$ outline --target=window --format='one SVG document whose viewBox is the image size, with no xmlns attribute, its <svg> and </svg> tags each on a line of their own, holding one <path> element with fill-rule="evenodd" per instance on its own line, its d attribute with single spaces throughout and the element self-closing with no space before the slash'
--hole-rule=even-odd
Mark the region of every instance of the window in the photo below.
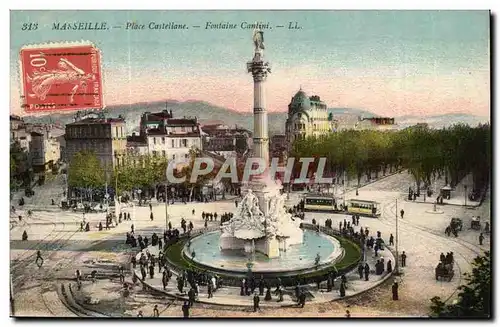
<svg viewBox="0 0 500 327">
<path fill-rule="evenodd" d="M 157 155 L 157 151 L 153 151 L 153 156 L 156 157 Z"/>
<path fill-rule="evenodd" d="M 166 157 L 166 151 L 164 150 L 162 150 L 162 156 L 165 157 Z"/>
<path fill-rule="evenodd" d="M 176 158 L 175 154 L 173 154 L 172 157 L 173 160 L 177 159 Z"/>
<path fill-rule="evenodd" d="M 156 145 L 156 137 L 153 137 L 153 144 Z"/>
<path fill-rule="evenodd" d="M 183 125 L 181 128 L 181 132 L 185 132 L 185 128 Z"/>
<path fill-rule="evenodd" d="M 185 153 L 187 154 L 184 155 L 185 159 L 188 159 L 189 155 L 190 154 Z"/>
<path fill-rule="evenodd" d="M 173 138 L 171 141 L 172 146 L 171 144 L 172 148 L 175 148 L 175 141 Z"/>
<path fill-rule="evenodd" d="M 165 137 L 162 137 L 162 144 L 165 144 Z"/>
<path fill-rule="evenodd" d="M 118 128 L 116 125 L 115 130 L 115 136 L 117 139 L 118 135 Z"/>
<path fill-rule="evenodd" d="M 188 145 L 188 140 L 186 139 L 182 139 L 182 147 L 187 147 Z"/>
</svg>

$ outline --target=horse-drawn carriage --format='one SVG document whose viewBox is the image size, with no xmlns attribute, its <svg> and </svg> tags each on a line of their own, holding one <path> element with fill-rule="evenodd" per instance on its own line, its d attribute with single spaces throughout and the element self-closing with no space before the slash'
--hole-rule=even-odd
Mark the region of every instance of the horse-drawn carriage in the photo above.
<svg viewBox="0 0 500 327">
<path fill-rule="evenodd" d="M 478 217 L 472 217 L 471 224 L 471 229 L 479 230 L 481 229 L 480 216 L 476 216 Z"/>
<path fill-rule="evenodd" d="M 449 279 L 447 280 L 450 281 L 454 276 L 454 271 L 453 267 L 454 263 L 453 262 L 449 263 L 439 262 L 439 263 L 435 269 L 435 274 L 436 280 L 439 280 L 439 278 Z"/>
</svg>

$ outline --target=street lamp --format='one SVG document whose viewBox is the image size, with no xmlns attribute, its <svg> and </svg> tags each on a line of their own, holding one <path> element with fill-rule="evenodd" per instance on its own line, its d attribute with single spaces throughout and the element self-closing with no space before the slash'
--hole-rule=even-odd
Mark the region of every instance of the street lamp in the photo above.
<svg viewBox="0 0 500 327">
<path fill-rule="evenodd" d="M 467 185 L 464 185 L 464 205 L 466 208 L 467 204 Z"/>
<path fill-rule="evenodd" d="M 398 234 L 399 229 L 398 228 L 398 215 L 397 198 L 396 201 L 396 258 L 395 271 L 395 275 L 399 275 L 399 256 L 398 245 L 399 241 Z"/>
<path fill-rule="evenodd" d="M 165 231 L 169 230 L 168 229 L 168 219 L 169 221 L 168 212 L 168 183 L 167 185 L 168 181 L 167 179 L 165 182 L 165 223 L 166 223 L 165 227 Z"/>
</svg>

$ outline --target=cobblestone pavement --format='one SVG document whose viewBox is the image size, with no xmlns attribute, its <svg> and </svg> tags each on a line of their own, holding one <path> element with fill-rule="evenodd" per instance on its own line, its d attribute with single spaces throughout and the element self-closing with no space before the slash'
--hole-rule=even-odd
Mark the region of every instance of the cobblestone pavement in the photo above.
<svg viewBox="0 0 500 327">
<path fill-rule="evenodd" d="M 378 219 L 361 217 L 360 226 L 369 228 L 372 232 L 381 231 L 386 243 L 390 233 L 396 234 L 395 214 L 403 208 L 405 212 L 404 219 L 398 219 L 399 231 L 399 252 L 405 251 L 407 255 L 407 267 L 401 269 L 400 301 L 391 301 L 390 281 L 354 298 L 319 304 L 307 304 L 304 309 L 292 308 L 265 308 L 257 314 L 245 309 L 228 310 L 197 304 L 191 312 L 192 316 L 216 317 L 229 316 L 343 316 L 348 305 L 353 316 L 422 316 L 427 313 L 431 298 L 436 295 L 445 298 L 452 297 L 461 280 L 461 274 L 471 270 L 470 263 L 475 256 L 490 248 L 488 234 L 482 247 L 478 245 L 478 231 L 469 229 L 472 215 L 480 215 L 483 222 L 490 220 L 489 208 L 490 204 L 489 192 L 481 206 L 473 210 L 458 206 L 438 206 L 443 214 L 433 214 L 431 204 L 409 202 L 404 199 L 412 177 L 404 172 L 380 180 L 361 188 L 357 197 L 354 190 L 346 193 L 346 199 L 355 198 L 379 201 L 382 205 L 382 216 Z M 150 236 L 154 232 L 161 233 L 165 227 L 165 207 L 162 203 L 153 205 L 154 222 L 149 220 L 149 206 L 124 208 L 125 211 L 134 211 L 132 222 L 124 222 L 111 230 L 99 232 L 96 227 L 100 221 L 104 222 L 105 213 L 86 214 L 86 218 L 91 224 L 91 232 L 77 232 L 82 214 L 70 212 L 35 212 L 32 218 L 24 218 L 24 222 L 11 227 L 11 267 L 16 315 L 58 316 L 71 314 L 58 300 L 54 292 L 54 286 L 64 278 L 72 278 L 77 268 L 88 274 L 99 261 L 127 262 L 131 254 L 129 247 L 124 246 L 125 234 L 133 223 L 137 234 Z M 169 218 L 173 225 L 179 227 L 181 218 L 192 221 L 196 228 L 203 226 L 201 211 L 222 213 L 234 211 L 234 198 L 223 201 L 204 203 L 175 204 L 169 206 Z M 451 282 L 435 282 L 434 269 L 438 261 L 439 253 L 453 251 L 455 256 L 455 276 Z M 444 230 L 453 216 L 464 219 L 464 229 L 457 238 L 449 238 L 444 235 Z M 322 224 L 328 218 L 332 218 L 334 227 L 347 216 L 307 212 L 305 221 L 315 220 Z M 147 301 L 151 296 L 141 291 L 142 300 L 135 304 L 124 314 L 135 315 L 134 310 L 144 308 L 145 315 L 152 310 L 152 304 Z M 178 302 L 165 309 L 161 316 L 181 316 L 181 311 Z M 34 262 L 36 249 L 41 249 L 45 261 L 41 269 Z M 22 233 L 26 229 L 31 243 L 25 244 L 20 241 Z M 291 193 L 289 205 L 299 200 L 300 195 Z M 195 208 L 195 214 L 190 213 Z"/>
</svg>

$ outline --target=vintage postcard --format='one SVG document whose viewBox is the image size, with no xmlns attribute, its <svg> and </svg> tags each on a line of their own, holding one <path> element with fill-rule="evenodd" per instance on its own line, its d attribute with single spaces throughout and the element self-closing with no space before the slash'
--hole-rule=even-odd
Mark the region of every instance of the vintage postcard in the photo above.
<svg viewBox="0 0 500 327">
<path fill-rule="evenodd" d="M 302 318 L 491 318 L 491 172 L 490 11 L 357 11 L 353 10 L 239 11 L 14 11 L 10 13 L 10 301 L 12 317 L 99 318 Z"/>
</svg>

